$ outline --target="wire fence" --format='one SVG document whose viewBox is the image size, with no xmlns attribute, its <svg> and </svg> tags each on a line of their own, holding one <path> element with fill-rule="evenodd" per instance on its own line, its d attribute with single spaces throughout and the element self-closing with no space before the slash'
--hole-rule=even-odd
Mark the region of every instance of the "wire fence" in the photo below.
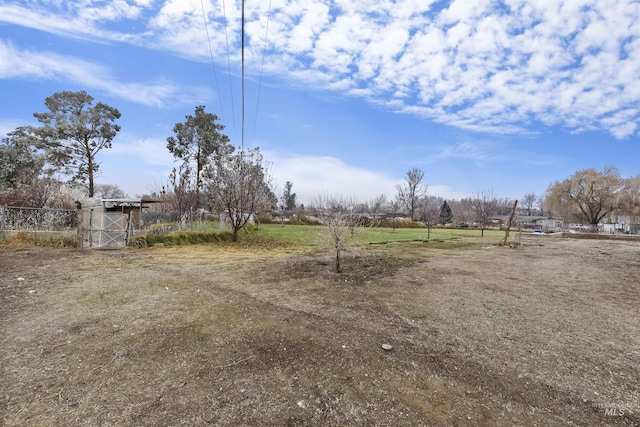
<svg viewBox="0 0 640 427">
<path fill-rule="evenodd" d="M 77 210 L 42 208 L 18 207 L 0 206 L 0 239 L 4 239 L 11 234 L 23 232 L 48 234 L 75 233 L 77 225 Z"/>
</svg>

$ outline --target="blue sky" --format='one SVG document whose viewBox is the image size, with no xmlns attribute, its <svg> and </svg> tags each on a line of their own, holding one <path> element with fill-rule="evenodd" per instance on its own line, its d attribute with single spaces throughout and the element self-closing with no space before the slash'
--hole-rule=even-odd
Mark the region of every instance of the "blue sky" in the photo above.
<svg viewBox="0 0 640 427">
<path fill-rule="evenodd" d="M 567 178 L 579 169 L 615 165 L 624 177 L 640 175 L 640 2 L 631 0 L 454 0 L 246 0 L 245 147 L 259 146 L 269 162 L 279 190 L 288 179 L 303 203 L 320 193 L 344 194 L 366 202 L 382 192 L 391 198 L 409 168 L 423 169 L 430 194 L 447 198 L 467 197 L 488 188 L 500 197 L 520 198 L 528 192 L 542 194 L 550 183 Z M 20 125 L 37 124 L 32 113 L 45 111 L 44 99 L 56 92 L 85 90 L 96 99 L 121 110 L 121 130 L 110 149 L 97 155 L 101 166 L 98 183 L 117 184 L 132 197 L 164 185 L 174 162 L 165 145 L 174 125 L 200 105 L 219 116 L 233 144 L 241 145 L 240 2 L 231 0 L 21 0 L 0 0 L 0 137 Z"/>
</svg>

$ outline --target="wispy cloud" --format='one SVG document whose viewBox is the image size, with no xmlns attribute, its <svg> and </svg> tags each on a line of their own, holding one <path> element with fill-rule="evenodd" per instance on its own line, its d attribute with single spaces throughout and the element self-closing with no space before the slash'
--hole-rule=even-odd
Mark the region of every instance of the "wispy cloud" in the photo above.
<svg viewBox="0 0 640 427">
<path fill-rule="evenodd" d="M 33 118 L 33 123 L 25 123 L 24 120 L 14 119 L 5 117 L 0 119 L 0 139 L 6 137 L 8 133 L 16 129 L 17 127 L 31 124 L 34 125 L 38 122 Z"/>
<path fill-rule="evenodd" d="M 475 141 L 466 141 L 453 144 L 443 145 L 435 149 L 435 153 L 424 160 L 428 164 L 450 159 L 461 159 L 470 160 L 479 165 L 484 166 L 491 162 L 499 161 L 503 159 L 499 145 L 491 142 Z"/>
<path fill-rule="evenodd" d="M 0 79 L 12 79 L 57 80 L 71 82 L 85 86 L 92 89 L 97 89 L 112 96 L 140 104 L 160 108 L 168 104 L 180 104 L 191 105 L 209 96 L 209 90 L 200 88 L 182 88 L 170 82 L 161 80 L 151 83 L 128 83 L 120 81 L 114 77 L 108 68 L 100 64 L 84 60 L 76 57 L 49 52 L 44 52 L 18 49 L 11 43 L 0 40 Z"/>
<path fill-rule="evenodd" d="M 309 199 L 300 201 L 308 204 L 313 196 L 326 193 L 360 197 L 360 202 L 365 202 L 373 199 L 380 194 L 395 194 L 395 185 L 401 181 L 381 173 L 350 165 L 339 159 L 328 156 L 305 156 L 285 154 L 265 151 L 265 158 L 273 167 L 274 179 L 281 190 L 287 180 L 294 184 L 294 192 Z"/>
<path fill-rule="evenodd" d="M 118 136 L 117 144 L 114 142 L 111 149 L 104 151 L 105 155 L 124 155 L 135 158 L 146 164 L 156 166 L 165 166 L 169 169 L 173 164 L 174 158 L 166 148 L 166 141 L 161 139 L 147 138 L 139 138 L 133 135 L 124 134 Z"/>
<path fill-rule="evenodd" d="M 640 124 L 640 3 L 633 0 L 619 0 L 614 3 L 597 0 L 570 0 L 549 2 L 469 0 L 453 0 L 443 8 L 434 7 L 442 2 L 407 0 L 273 0 L 270 15 L 265 71 L 291 84 L 350 93 L 395 110 L 417 115 L 452 126 L 475 131 L 506 133 L 526 133 L 538 125 L 559 126 L 570 131 L 603 130 L 620 139 L 637 135 Z M 86 0 L 75 2 L 41 2 L 38 9 L 10 1 L 0 7 L 0 21 L 27 26 L 62 35 L 128 43 L 169 51 L 184 57 L 207 61 L 209 54 L 200 1 L 189 0 L 97 2 Z M 240 15 L 235 2 L 204 1 L 214 56 L 238 63 Z M 260 71 L 267 19 L 267 2 L 254 1 L 246 3 L 246 56 L 248 73 Z M 136 31 L 114 30 L 114 24 L 126 20 L 136 20 Z"/>
</svg>

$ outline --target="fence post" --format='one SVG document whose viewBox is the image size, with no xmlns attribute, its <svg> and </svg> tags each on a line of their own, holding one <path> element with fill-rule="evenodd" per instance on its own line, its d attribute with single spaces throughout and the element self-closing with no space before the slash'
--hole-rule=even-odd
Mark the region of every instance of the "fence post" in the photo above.
<svg viewBox="0 0 640 427">
<path fill-rule="evenodd" d="M 4 240 L 5 236 L 5 225 L 6 215 L 5 206 L 0 206 L 0 239 Z"/>
<path fill-rule="evenodd" d="M 92 237 L 93 239 L 93 209 L 92 207 L 89 211 L 89 248 L 92 248 L 93 244 Z"/>
<path fill-rule="evenodd" d="M 82 227 L 83 223 L 82 219 L 83 219 L 82 215 L 83 215 L 81 207 L 76 210 L 76 218 L 77 238 L 76 247 L 82 249 L 83 247 L 83 240 Z"/>
</svg>

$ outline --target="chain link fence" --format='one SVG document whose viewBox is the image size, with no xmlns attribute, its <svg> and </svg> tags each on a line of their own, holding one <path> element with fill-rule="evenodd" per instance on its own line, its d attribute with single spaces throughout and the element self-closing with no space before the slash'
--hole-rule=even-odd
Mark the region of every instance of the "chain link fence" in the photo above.
<svg viewBox="0 0 640 427">
<path fill-rule="evenodd" d="M 13 236 L 19 233 L 26 233 L 36 235 L 49 235 L 74 236 L 77 230 L 77 210 L 42 208 L 18 207 L 0 206 L 0 239 L 4 240 Z"/>
</svg>

